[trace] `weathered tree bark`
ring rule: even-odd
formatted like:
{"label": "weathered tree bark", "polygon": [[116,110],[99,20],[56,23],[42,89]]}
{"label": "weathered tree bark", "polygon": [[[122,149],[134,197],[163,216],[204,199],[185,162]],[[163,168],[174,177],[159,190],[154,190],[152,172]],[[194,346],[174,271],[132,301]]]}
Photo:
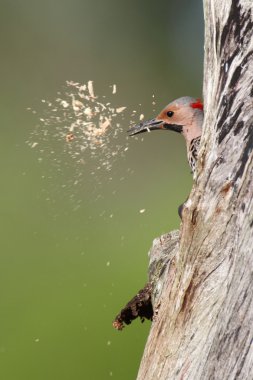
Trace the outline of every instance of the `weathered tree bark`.
{"label": "weathered tree bark", "polygon": [[205,34],[204,100],[205,108],[204,128],[198,165],[198,175],[185,209],[179,238],[174,234],[173,257],[166,269],[154,274],[154,255],[162,255],[163,245],[157,240],[155,247],[151,252],[151,279],[153,283],[153,307],[155,315],[138,374],[138,380],[177,379],[197,380],[212,379],[222,380],[231,379],[253,380],[253,0],[204,0]]}

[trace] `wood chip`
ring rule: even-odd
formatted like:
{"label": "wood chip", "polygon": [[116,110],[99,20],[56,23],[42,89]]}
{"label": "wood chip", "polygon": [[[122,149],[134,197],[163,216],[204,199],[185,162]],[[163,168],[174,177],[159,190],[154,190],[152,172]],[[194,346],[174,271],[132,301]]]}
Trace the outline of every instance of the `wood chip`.
{"label": "wood chip", "polygon": [[93,86],[93,81],[88,81],[88,90],[91,98],[95,98]]}
{"label": "wood chip", "polygon": [[127,107],[118,107],[120,108],[116,108],[116,112],[119,113],[123,112],[126,108]]}
{"label": "wood chip", "polygon": [[70,142],[74,140],[74,134],[70,133],[66,135],[66,142]]}

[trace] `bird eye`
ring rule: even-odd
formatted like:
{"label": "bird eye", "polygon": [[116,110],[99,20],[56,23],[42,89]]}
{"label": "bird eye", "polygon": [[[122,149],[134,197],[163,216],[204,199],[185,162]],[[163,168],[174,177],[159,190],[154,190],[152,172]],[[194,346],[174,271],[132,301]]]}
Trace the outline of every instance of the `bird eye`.
{"label": "bird eye", "polygon": [[168,111],[167,114],[168,117],[172,117],[174,113],[173,111]]}

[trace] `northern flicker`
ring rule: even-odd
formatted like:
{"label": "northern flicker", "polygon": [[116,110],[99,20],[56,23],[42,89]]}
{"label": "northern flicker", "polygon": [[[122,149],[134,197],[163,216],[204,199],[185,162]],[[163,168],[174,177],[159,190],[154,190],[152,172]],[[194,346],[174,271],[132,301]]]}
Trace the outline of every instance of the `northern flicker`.
{"label": "northern flicker", "polygon": [[154,118],[134,126],[128,130],[129,135],[131,136],[148,131],[157,130],[171,130],[182,134],[186,141],[187,155],[188,161],[195,180],[196,174],[196,166],[202,130],[203,118],[203,105],[200,100],[190,97],[183,97],[173,101],[169,104]]}

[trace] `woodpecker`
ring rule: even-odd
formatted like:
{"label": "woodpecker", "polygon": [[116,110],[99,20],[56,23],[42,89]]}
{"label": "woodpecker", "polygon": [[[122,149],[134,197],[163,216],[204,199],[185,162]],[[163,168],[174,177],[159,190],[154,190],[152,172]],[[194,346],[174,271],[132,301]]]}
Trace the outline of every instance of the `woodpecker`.
{"label": "woodpecker", "polygon": [[198,99],[186,96],[175,100],[170,103],[154,118],[143,122],[130,128],[128,131],[129,135],[131,136],[148,131],[149,132],[153,130],[168,130],[177,132],[182,134],[186,140],[187,156],[194,180],[196,177],[196,167],[202,130],[203,118],[203,103]]}

